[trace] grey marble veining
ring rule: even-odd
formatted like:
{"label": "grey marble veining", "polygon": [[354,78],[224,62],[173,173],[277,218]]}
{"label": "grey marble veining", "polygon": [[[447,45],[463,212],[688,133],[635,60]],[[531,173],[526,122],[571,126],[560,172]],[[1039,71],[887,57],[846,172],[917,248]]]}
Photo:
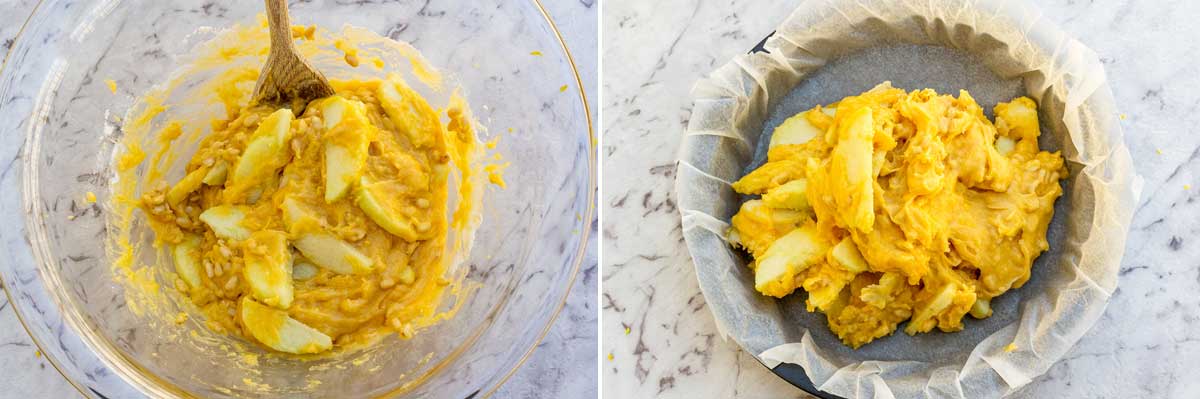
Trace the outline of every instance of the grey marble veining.
{"label": "grey marble veining", "polygon": [[[657,2],[608,2],[602,15],[604,74],[602,157],[603,173],[602,278],[602,374],[605,397],[810,397],[774,376],[731,342],[722,341],[696,282],[690,259],[682,241],[673,191],[674,159],[690,112],[689,91],[698,78],[753,46],[785,18],[798,1],[732,1],[669,0]],[[1195,397],[1200,381],[1192,377],[1200,366],[1200,270],[1200,245],[1194,233],[1200,220],[1200,135],[1192,134],[1198,118],[1200,77],[1194,73],[1200,45],[1191,22],[1200,12],[1200,4],[1178,0],[1156,2],[1055,0],[1038,2],[1047,17],[1101,55],[1123,119],[1126,140],[1145,184],[1123,257],[1120,285],[1102,318],[1066,356],[1042,376],[1012,396],[1026,398],[1055,397]]]}
{"label": "grey marble veining", "polygon": [[[587,255],[568,300],[557,321],[538,349],[498,392],[496,397],[550,398],[565,397],[594,397],[596,393],[596,337],[597,237],[593,220],[593,232]],[[59,398],[78,397],[77,393],[39,352],[20,325],[6,298],[0,295],[0,362],[6,366],[0,376],[0,398]],[[546,3],[548,10],[555,18],[579,66],[586,92],[593,97],[596,92],[596,33],[597,5],[591,0]],[[22,24],[38,1],[32,0],[0,0],[0,54],[7,53]],[[593,116],[596,111],[594,96],[591,103]]]}
{"label": "grey marble veining", "polygon": [[[0,374],[0,398],[66,398],[77,397],[78,393],[40,353],[20,324],[16,315],[5,296],[0,295],[0,364],[4,364],[5,372]],[[27,17],[36,4],[37,0],[0,0],[0,52],[7,54]]]}
{"label": "grey marble veining", "polygon": [[[598,346],[597,313],[598,263],[598,222],[595,218],[591,224],[587,255],[576,278],[566,305],[559,314],[553,327],[539,347],[518,371],[496,394],[496,398],[592,398],[598,395],[596,354]],[[577,66],[594,120],[597,114],[597,88],[599,72],[597,68],[597,34],[599,11],[599,0],[542,1],[560,30]]]}

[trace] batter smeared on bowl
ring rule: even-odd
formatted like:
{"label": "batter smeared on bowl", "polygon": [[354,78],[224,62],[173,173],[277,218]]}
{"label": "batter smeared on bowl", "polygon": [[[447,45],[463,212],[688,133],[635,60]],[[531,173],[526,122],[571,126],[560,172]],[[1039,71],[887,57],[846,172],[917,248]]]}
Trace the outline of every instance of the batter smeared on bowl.
{"label": "batter smeared on bowl", "polygon": [[[438,111],[399,75],[351,80],[330,79],[336,95],[313,101],[301,111],[254,104],[248,100],[258,73],[252,68],[232,68],[210,81],[211,99],[223,105],[225,116],[210,121],[212,131],[202,137],[181,178],[170,182],[157,167],[170,146],[165,146],[142,179],[145,188],[135,203],[147,216],[157,244],[168,251],[176,277],[174,285],[201,310],[210,328],[243,336],[277,351],[299,354],[318,353],[396,333],[405,338],[438,319],[437,306],[447,288],[448,230],[465,228],[472,213],[470,163],[476,141],[465,103],[456,95],[445,109]],[[236,29],[233,35],[257,45],[238,44],[215,55],[265,49],[265,32],[262,26]],[[128,139],[126,155],[118,159],[118,170],[128,171],[144,159],[135,141]],[[157,134],[160,141],[172,141],[184,134],[185,122],[169,119]],[[148,105],[145,120],[130,122],[135,127],[164,111]],[[339,38],[331,48],[343,51],[354,43],[350,38]],[[460,172],[461,182],[451,184],[451,170]],[[314,40],[311,27],[297,37]],[[458,209],[449,209],[452,195],[457,199]]]}
{"label": "batter smeared on bowl", "polygon": [[728,240],[754,256],[755,288],[766,296],[783,297],[802,287],[808,293],[807,310],[825,312],[830,327],[845,344],[855,348],[892,333],[900,323],[909,320],[905,330],[909,335],[933,330],[959,331],[965,313],[981,319],[991,316],[990,299],[1027,282],[1034,259],[1048,248],[1046,233],[1056,199],[1063,193],[1058,181],[1068,176],[1061,154],[1038,150],[1039,128],[1036,103],[1024,97],[995,106],[996,123],[989,122],[974,99],[964,90],[957,99],[928,89],[906,93],[885,82],[868,92],[792,116],[773,132],[767,162],[732,185],[738,193],[762,196],[746,202],[733,217]]}

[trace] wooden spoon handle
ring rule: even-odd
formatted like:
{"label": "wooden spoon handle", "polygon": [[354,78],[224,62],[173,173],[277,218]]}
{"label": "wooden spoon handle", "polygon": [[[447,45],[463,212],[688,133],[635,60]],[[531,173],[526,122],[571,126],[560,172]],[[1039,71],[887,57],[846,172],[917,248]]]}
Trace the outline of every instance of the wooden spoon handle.
{"label": "wooden spoon handle", "polygon": [[286,0],[265,0],[271,40],[270,50],[255,87],[254,101],[261,103],[284,103],[291,101],[295,110],[300,111],[308,101],[333,95],[335,92],[324,76],[307,62],[300,54],[292,38],[290,21]]}
{"label": "wooden spoon handle", "polygon": [[269,26],[271,41],[271,51],[273,52],[279,49],[280,51],[289,50],[294,47],[294,43],[292,39],[290,19],[288,13],[287,0],[265,0],[266,10]]}

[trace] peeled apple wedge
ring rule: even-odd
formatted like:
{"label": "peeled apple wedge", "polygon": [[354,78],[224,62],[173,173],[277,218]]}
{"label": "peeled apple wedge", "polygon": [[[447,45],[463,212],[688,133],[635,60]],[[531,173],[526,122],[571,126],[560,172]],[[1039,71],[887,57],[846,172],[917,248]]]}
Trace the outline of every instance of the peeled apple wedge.
{"label": "peeled apple wedge", "polygon": [[341,146],[327,143],[325,151],[326,157],[326,183],[325,200],[330,203],[341,199],[346,193],[351,185],[354,178],[361,174],[362,165],[365,160],[365,150],[360,156]]}
{"label": "peeled apple wedge", "polygon": [[858,249],[856,245],[850,237],[844,237],[838,244],[834,246],[829,255],[832,263],[839,265],[846,270],[855,273],[860,273],[868,270],[868,265]]}
{"label": "peeled apple wedge", "polygon": [[284,225],[289,232],[296,233],[306,225],[316,227],[320,227],[320,221],[314,212],[309,209],[308,205],[304,204],[301,200],[291,196],[286,196],[280,205]]}
{"label": "peeled apple wedge", "polygon": [[930,331],[938,322],[933,318],[946,309],[952,304],[958,288],[953,284],[947,284],[924,306],[917,307],[909,323],[905,328],[905,332],[912,335],[918,332]]}
{"label": "peeled apple wedge", "polygon": [[293,244],[304,256],[318,266],[340,274],[363,274],[372,271],[373,260],[350,244],[332,235],[324,233],[307,233],[301,235]]}
{"label": "peeled apple wedge", "polygon": [[369,178],[363,177],[357,190],[356,203],[375,223],[390,233],[409,241],[428,239],[431,232],[431,220],[417,220],[417,215],[425,214],[414,205],[404,203],[402,194],[397,191],[395,186],[399,184],[395,182],[371,182]]}
{"label": "peeled apple wedge", "polygon": [[245,247],[243,275],[251,289],[253,296],[263,303],[281,309],[287,309],[293,301],[292,266],[293,261],[288,243],[287,236],[284,232],[272,230],[265,230],[252,233],[246,242]]}
{"label": "peeled apple wedge", "polygon": [[1000,154],[1006,156],[1010,154],[1015,149],[1016,145],[1015,140],[1009,137],[1005,136],[1001,136],[996,138],[995,145],[997,149]]}
{"label": "peeled apple wedge", "polygon": [[181,243],[175,245],[173,249],[173,256],[177,273],[180,277],[191,289],[195,289],[201,286],[200,270],[201,260],[200,248],[201,242],[201,238],[193,235],[187,235]]}
{"label": "peeled apple wedge", "polygon": [[178,183],[169,189],[166,196],[168,203],[175,206],[183,202],[189,195],[197,190],[202,184],[204,178],[208,172],[208,168],[199,168],[189,173]]}
{"label": "peeled apple wedge", "polygon": [[865,303],[878,309],[884,309],[890,301],[900,293],[903,286],[906,285],[906,278],[897,272],[884,272],[880,277],[878,282],[862,288],[859,294],[859,299]]}
{"label": "peeled apple wedge", "polygon": [[757,263],[755,270],[755,288],[762,294],[781,298],[793,292],[798,286],[794,278],[811,265],[822,260],[831,246],[820,237],[815,226],[808,224],[795,229],[771,243]]}
{"label": "peeled apple wedge", "polygon": [[807,199],[807,179],[800,178],[771,189],[766,193],[762,195],[762,199],[763,203],[772,208],[787,209],[802,211],[812,209]]}
{"label": "peeled apple wedge", "polygon": [[[823,132],[809,122],[806,115],[809,111],[805,111],[797,114],[787,119],[774,130],[768,147],[775,147],[779,145],[798,144],[806,143]],[[832,117],[835,113],[837,108],[822,108],[821,111]]]}
{"label": "peeled apple wedge", "polygon": [[398,277],[400,283],[405,284],[412,284],[415,280],[415,272],[410,266],[405,266],[401,271]]}
{"label": "peeled apple wedge", "polygon": [[[281,168],[287,164],[290,156],[288,142],[292,136],[290,126],[295,116],[291,110],[285,108],[274,112],[263,120],[249,139],[245,148],[228,178],[230,183],[226,189],[233,195],[240,195],[276,173]],[[214,182],[217,176],[213,176]]]}
{"label": "peeled apple wedge", "polygon": [[251,232],[241,224],[249,210],[245,206],[229,205],[220,205],[208,209],[199,215],[199,219],[210,227],[217,236],[224,239],[241,241],[250,237]]}
{"label": "peeled apple wedge", "polygon": [[[825,311],[837,306],[835,304],[840,297],[844,287],[850,283],[849,279],[831,279],[827,277],[812,277],[805,280],[802,285],[808,293],[808,297],[807,302],[808,306]],[[811,267],[832,267],[834,266],[817,264]],[[824,273],[815,270],[813,274],[820,275]]]}
{"label": "peeled apple wedge", "polygon": [[407,137],[415,148],[422,148],[431,144],[434,139],[431,135],[420,133],[440,129],[441,122],[437,113],[423,98],[406,86],[398,76],[389,76],[387,80],[380,84],[377,93],[382,108],[399,131]]}
{"label": "peeled apple wedge", "polygon": [[248,296],[244,296],[241,301],[241,318],[244,326],[254,338],[263,344],[277,351],[296,354],[309,354],[318,353],[328,350],[332,347],[332,341],[330,337],[290,317],[285,311],[272,308],[255,301]]}
{"label": "peeled apple wedge", "polygon": [[326,132],[323,137],[325,156],[325,200],[330,203],[341,199],[362,174],[368,154],[368,145],[374,139],[376,130],[366,117],[365,106],[362,102],[347,100],[339,96],[334,96],[324,100],[321,104]]}
{"label": "peeled apple wedge", "polygon": [[228,173],[228,164],[224,161],[218,161],[204,176],[202,181],[203,183],[211,186],[215,186],[223,184],[226,180]]}
{"label": "peeled apple wedge", "polygon": [[972,316],[978,319],[983,319],[991,316],[992,312],[990,305],[990,299],[984,299],[980,298],[973,304],[969,312]]}
{"label": "peeled apple wedge", "polygon": [[300,262],[294,264],[292,278],[296,280],[304,281],[315,277],[318,271],[313,264]]}
{"label": "peeled apple wedge", "polygon": [[837,142],[832,151],[828,170],[831,184],[838,187],[833,193],[834,200],[840,213],[839,222],[865,233],[872,232],[874,223],[874,195],[873,160],[874,118],[871,108],[856,108],[835,126]]}

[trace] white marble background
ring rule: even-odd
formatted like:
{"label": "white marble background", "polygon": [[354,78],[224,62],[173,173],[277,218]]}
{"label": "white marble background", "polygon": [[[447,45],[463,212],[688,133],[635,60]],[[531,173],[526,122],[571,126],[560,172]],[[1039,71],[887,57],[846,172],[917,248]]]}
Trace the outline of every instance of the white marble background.
{"label": "white marble background", "polygon": [[[799,1],[624,0],[607,2],[602,16],[604,73],[602,154],[603,261],[601,373],[605,398],[678,397],[765,398],[810,397],[775,377],[734,344],[720,339],[700,291],[681,234],[673,193],[675,155],[690,112],[689,89],[698,78],[751,47],[781,22]],[[1181,0],[1144,1],[1122,0],[1038,0],[1046,16],[1101,55],[1120,111],[1127,116],[1122,125],[1139,173],[1146,183],[1128,238],[1119,287],[1101,320],[1074,348],[1046,374],[1012,396],[1023,398],[1064,397],[1113,398],[1194,398],[1200,388],[1200,274],[1200,201],[1200,136],[1193,127],[1200,125],[1200,76],[1195,65],[1200,59],[1200,39],[1194,22],[1200,15],[1200,2]]]}
{"label": "white marble background", "polygon": [[[4,371],[0,373],[0,398],[72,398],[81,396],[53,367],[39,352],[18,320],[6,296],[0,295],[0,361]],[[34,0],[0,0],[0,51],[6,56],[23,24],[38,2]]]}
{"label": "white marble background", "polygon": [[[596,374],[597,330],[597,233],[594,220],[588,253],[567,303],[552,329],[536,351],[518,371],[495,395],[500,398],[585,398],[597,396]],[[80,396],[38,351],[18,321],[6,298],[0,294],[0,399],[17,398],[71,398]],[[592,106],[592,114],[596,116],[597,70],[597,33],[598,0],[551,0],[542,2],[554,18],[574,56]],[[0,0],[0,54],[6,54],[25,20],[38,2],[34,0]]]}

